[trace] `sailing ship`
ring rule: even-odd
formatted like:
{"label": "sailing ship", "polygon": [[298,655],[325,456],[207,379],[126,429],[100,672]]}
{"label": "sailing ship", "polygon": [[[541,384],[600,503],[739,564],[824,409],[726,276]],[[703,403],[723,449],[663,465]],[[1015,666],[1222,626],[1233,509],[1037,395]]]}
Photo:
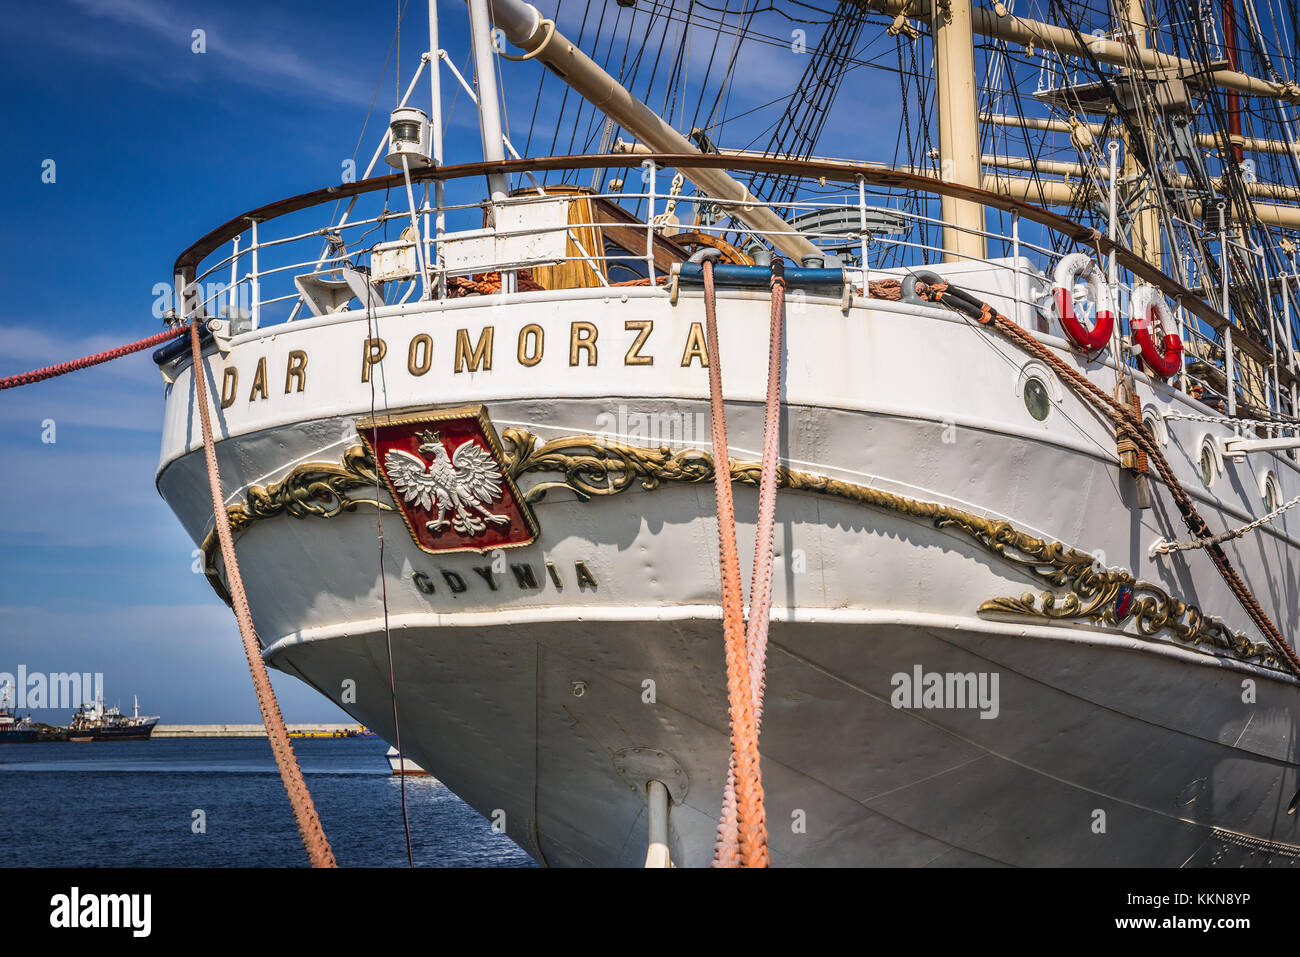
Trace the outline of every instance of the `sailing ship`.
{"label": "sailing ship", "polygon": [[155,727],[160,720],[160,716],[140,716],[137,696],[134,701],[133,715],[123,715],[117,706],[105,708],[102,697],[97,697],[92,705],[80,707],[73,717],[68,727],[66,740],[83,743],[105,741],[142,741],[149,740]]}
{"label": "sailing ship", "polygon": [[[596,16],[514,0],[468,0],[470,81],[439,42],[439,4],[429,3],[429,43],[363,175],[236,215],[179,254],[169,323],[199,321],[222,491],[264,660],[307,683],[414,759],[546,865],[704,864],[712,861],[734,737],[722,622],[727,520],[716,504],[731,480],[739,555],[767,548],[758,523],[767,399],[779,402],[772,580],[743,586],[770,604],[762,693],[761,772],[770,860],[777,865],[1292,865],[1299,854],[1295,637],[1300,588],[1296,285],[1300,186],[1293,0],[1089,1],[849,0],[713,7],[620,0]],[[182,341],[154,355],[167,385],[158,490],[199,547],[215,593],[230,600],[208,489],[190,345]],[[482,160],[446,162],[446,81],[477,107]],[[538,90],[528,135],[506,129],[500,80]],[[776,328],[780,390],[770,386],[767,339]],[[712,441],[716,398],[725,414],[726,447]]]}

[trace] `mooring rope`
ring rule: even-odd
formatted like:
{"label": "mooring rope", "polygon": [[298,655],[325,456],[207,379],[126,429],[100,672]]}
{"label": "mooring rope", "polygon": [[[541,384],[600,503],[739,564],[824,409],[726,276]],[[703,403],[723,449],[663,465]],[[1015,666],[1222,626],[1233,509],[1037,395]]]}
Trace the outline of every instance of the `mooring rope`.
{"label": "mooring rope", "polygon": [[199,333],[199,322],[190,323],[192,364],[191,371],[200,418],[215,525],[220,544],[234,610],[268,739],[295,817],[300,835],[313,867],[337,867],[336,863],[295,755],[272,687],[252,620],[235,552],[222,491],[208,404],[208,396],[205,378],[206,367],[202,361]]}
{"label": "mooring rope", "polygon": [[[730,471],[721,377],[721,362],[716,319],[716,301],[712,260],[702,262],[709,372],[715,488],[722,580],[722,599],[731,737],[731,756],[713,863],[717,867],[768,867],[769,861],[759,746],[757,714],[761,713],[762,660],[765,655],[766,628],[762,628],[763,652],[756,656],[746,633]],[[768,418],[765,424],[764,482],[771,485],[766,497],[774,502],[776,442],[772,438],[772,460],[769,464],[767,432],[775,433],[779,416],[779,367],[781,339],[777,328],[772,333],[775,362],[770,364]],[[761,528],[756,544],[755,580],[751,582],[751,622],[762,544]],[[767,524],[767,584],[770,591],[771,541],[771,520]],[[781,298],[774,280],[774,302]],[[770,609],[770,596],[759,599]],[[772,406],[773,393],[778,404],[775,415]],[[774,391],[771,385],[773,371],[777,377]],[[772,473],[769,483],[767,471],[770,464]]]}
{"label": "mooring rope", "polygon": [[251,617],[237,562],[222,492],[209,411],[204,366],[201,358],[200,323],[195,321],[138,341],[78,359],[0,379],[0,390],[39,382],[128,355],[177,338],[188,332],[191,338],[192,374],[200,418],[216,529],[228,578],[231,598],[268,739],[294,813],[299,832],[313,867],[337,867],[336,863],[294,753],[266,668]]}
{"label": "mooring rope", "polygon": [[76,371],[144,350],[176,338],[188,331],[188,326],[179,326],[135,342],[81,358],[14,375],[0,379],[0,391],[35,383]]}

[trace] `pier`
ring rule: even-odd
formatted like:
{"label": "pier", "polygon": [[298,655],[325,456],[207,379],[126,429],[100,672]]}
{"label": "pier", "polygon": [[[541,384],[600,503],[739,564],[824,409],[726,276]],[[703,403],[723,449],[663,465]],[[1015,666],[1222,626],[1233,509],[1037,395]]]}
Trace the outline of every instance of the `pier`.
{"label": "pier", "polygon": [[[174,725],[158,725],[153,732],[153,738],[226,738],[267,737],[263,724],[178,724]],[[364,729],[359,725],[340,725],[329,723],[300,723],[287,725],[290,737],[309,738],[339,738],[360,736]]]}

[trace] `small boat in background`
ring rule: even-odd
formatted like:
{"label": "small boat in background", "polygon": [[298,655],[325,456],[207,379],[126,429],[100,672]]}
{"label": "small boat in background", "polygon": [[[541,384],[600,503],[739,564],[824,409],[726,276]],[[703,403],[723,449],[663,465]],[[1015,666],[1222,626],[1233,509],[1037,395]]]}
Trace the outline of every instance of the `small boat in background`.
{"label": "small boat in background", "polygon": [[393,774],[405,773],[407,775],[421,775],[428,776],[429,773],[408,757],[401,756],[395,747],[390,746],[386,755]]}
{"label": "small boat in background", "polygon": [[30,717],[18,718],[16,714],[8,708],[4,702],[0,702],[0,743],[24,743],[37,741],[38,732],[36,726],[32,724]]}

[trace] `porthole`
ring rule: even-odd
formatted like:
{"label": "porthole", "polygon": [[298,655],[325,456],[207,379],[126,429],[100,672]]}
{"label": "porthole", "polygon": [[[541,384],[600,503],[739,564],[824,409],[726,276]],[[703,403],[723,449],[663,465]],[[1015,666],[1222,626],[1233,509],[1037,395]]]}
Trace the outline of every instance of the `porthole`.
{"label": "porthole", "polygon": [[1272,512],[1278,507],[1279,499],[1277,484],[1274,474],[1270,472],[1265,477],[1262,487],[1262,496],[1264,507],[1266,512]]}
{"label": "porthole", "polygon": [[1215,455],[1208,443],[1202,446],[1200,461],[1200,471],[1202,480],[1207,488],[1213,485],[1216,470]]}
{"label": "porthole", "polygon": [[1039,421],[1045,420],[1050,412],[1051,402],[1047,387],[1040,378],[1031,376],[1024,381],[1023,398],[1027,409],[1033,418]]}
{"label": "porthole", "polygon": [[1167,445],[1169,439],[1167,428],[1162,415],[1154,408],[1149,406],[1143,410],[1143,426],[1148,435],[1157,446]]}

